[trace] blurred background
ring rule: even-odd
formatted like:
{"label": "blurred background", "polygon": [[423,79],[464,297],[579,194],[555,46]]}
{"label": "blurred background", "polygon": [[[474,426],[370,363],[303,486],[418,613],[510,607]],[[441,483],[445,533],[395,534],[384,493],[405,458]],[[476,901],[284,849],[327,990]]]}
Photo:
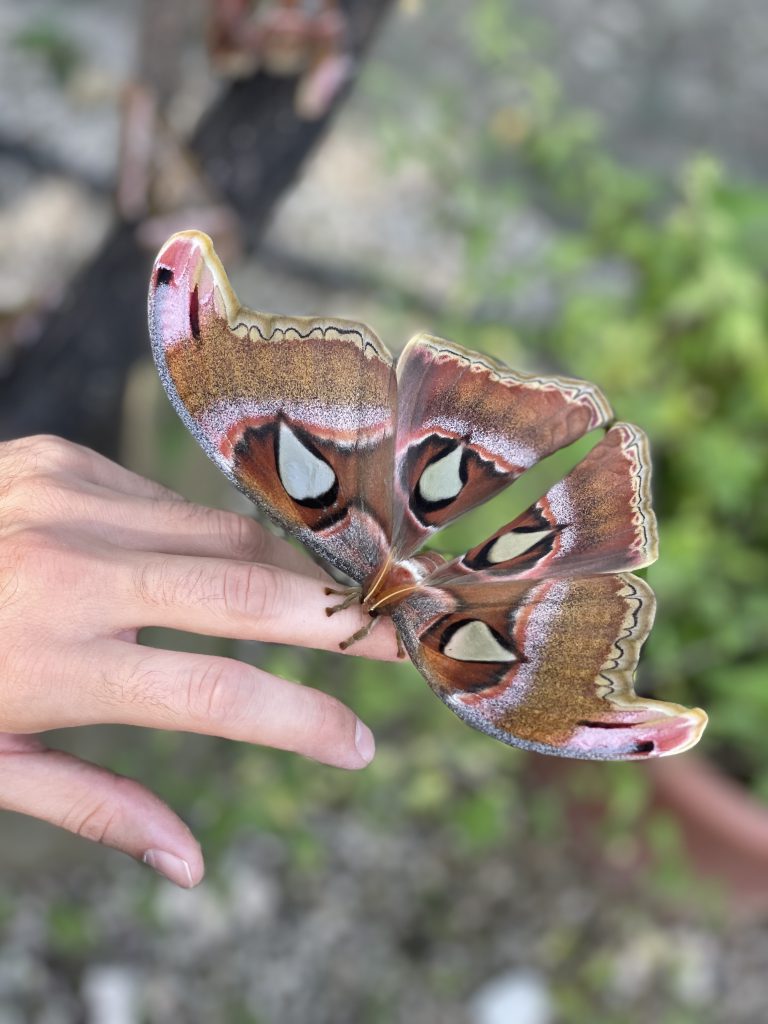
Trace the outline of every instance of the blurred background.
{"label": "blurred background", "polygon": [[[149,362],[143,303],[153,253],[172,229],[196,226],[211,232],[245,303],[275,312],[365,319],[395,352],[422,327],[526,370],[562,372],[597,382],[621,417],[651,434],[662,556],[646,573],[660,600],[657,623],[641,659],[639,690],[707,709],[711,722],[698,751],[655,765],[577,765],[520,753],[469,731],[434,698],[415,669],[303,651],[154,633],[145,642],[229,653],[340,695],[375,729],[379,753],[369,770],[350,775],[284,754],[206,738],[123,729],[71,730],[54,742],[149,783],[190,822],[208,855],[208,878],[196,892],[180,892],[120,856],[7,813],[0,820],[0,1024],[153,1024],[170,1020],[267,1024],[721,1024],[753,1024],[768,1017],[768,590],[768,346],[765,287],[768,264],[768,14],[760,0],[477,0],[349,0],[343,4],[82,0],[0,0],[0,438],[50,430],[94,446],[195,500],[248,511],[174,418]],[[544,491],[582,452],[568,451],[439,539],[444,550],[467,549]]]}

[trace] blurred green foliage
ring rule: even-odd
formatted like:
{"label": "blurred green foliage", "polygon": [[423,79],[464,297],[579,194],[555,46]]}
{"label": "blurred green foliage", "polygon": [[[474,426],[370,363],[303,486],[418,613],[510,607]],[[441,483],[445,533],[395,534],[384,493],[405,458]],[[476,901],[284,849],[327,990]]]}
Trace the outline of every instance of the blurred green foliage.
{"label": "blurred green foliage", "polygon": [[33,19],[13,37],[13,43],[18,49],[27,53],[33,59],[39,60],[59,85],[66,86],[74,74],[82,64],[83,55],[79,46],[72,38],[69,32],[59,20],[48,16],[42,16]]}
{"label": "blurred green foliage", "polygon": [[75,959],[92,954],[98,947],[98,938],[95,932],[95,924],[90,907],[74,900],[63,897],[49,906],[47,919],[49,941],[52,949],[60,956]]}

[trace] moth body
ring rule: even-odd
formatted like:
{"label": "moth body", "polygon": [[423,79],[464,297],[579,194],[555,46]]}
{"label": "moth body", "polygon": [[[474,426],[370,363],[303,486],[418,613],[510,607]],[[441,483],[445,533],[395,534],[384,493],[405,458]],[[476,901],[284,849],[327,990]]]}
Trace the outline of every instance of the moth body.
{"label": "moth body", "polygon": [[[635,667],[654,615],[654,593],[632,572],[657,558],[657,528],[651,502],[649,444],[639,427],[615,422],[608,402],[595,385],[571,378],[522,373],[426,333],[411,339],[396,362],[368,326],[348,320],[281,316],[256,312],[240,305],[207,236],[191,231],[172,236],[157,256],[150,281],[149,316],[153,351],[162,382],[177,412],[205,451],[233,483],[293,537],[356,583],[337,608],[359,600],[372,620],[342,647],[358,640],[381,614],[391,615],[402,644],[435,693],[465,722],[504,742],[554,755],[607,760],[639,759],[679,752],[696,743],[707,720],[703,711],[636,696],[633,686]],[[536,462],[597,428],[605,433],[588,455],[530,508],[458,558],[448,559],[420,547],[441,528],[505,488]]]}

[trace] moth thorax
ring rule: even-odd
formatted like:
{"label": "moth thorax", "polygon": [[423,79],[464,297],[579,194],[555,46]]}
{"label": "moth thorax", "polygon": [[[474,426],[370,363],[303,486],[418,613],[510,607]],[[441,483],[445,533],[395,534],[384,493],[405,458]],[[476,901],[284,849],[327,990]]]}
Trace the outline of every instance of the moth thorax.
{"label": "moth thorax", "polygon": [[389,610],[420,586],[425,573],[416,559],[399,562],[393,562],[379,572],[371,581],[370,588],[363,596],[363,607],[373,616]]}

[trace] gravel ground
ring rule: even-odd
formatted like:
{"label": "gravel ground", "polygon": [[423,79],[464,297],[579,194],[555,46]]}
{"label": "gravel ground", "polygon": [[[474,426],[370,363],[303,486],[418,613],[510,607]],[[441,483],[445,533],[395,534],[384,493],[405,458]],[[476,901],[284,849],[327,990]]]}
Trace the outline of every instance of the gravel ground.
{"label": "gravel ground", "polygon": [[[561,840],[551,846],[519,836],[512,844],[480,856],[456,847],[447,828],[400,827],[395,833],[358,821],[353,810],[343,815],[326,814],[311,827],[322,861],[310,871],[298,864],[290,845],[273,836],[252,837],[230,847],[213,880],[191,894],[137,878],[138,868],[112,860],[97,871],[72,871],[65,877],[45,876],[38,890],[14,899],[0,939],[0,1020],[101,1024],[154,1024],[172,1019],[193,1022],[252,1020],[285,1024],[348,1024],[383,1021],[424,1024],[490,1024],[498,1019],[519,1024],[620,1019],[628,1023],[670,1019],[754,1024],[762,988],[756,966],[738,963],[759,933],[735,936],[663,911],[637,878],[631,881],[584,861],[583,851]],[[502,1018],[492,1016],[505,1001],[514,1013]]]}
{"label": "gravel ground", "polygon": [[[28,822],[5,815],[0,828],[0,1024],[120,1024],[216,1020],[290,1024],[435,1024],[539,1024],[657,1020],[685,1024],[752,1024],[765,1018],[768,924],[737,924],[692,907],[672,908],[641,876],[612,871],[584,856],[583,845],[566,835],[553,842],[532,838],[522,825],[507,842],[479,852],[457,847],[447,826],[408,818],[393,832],[350,808],[321,814],[308,823],[319,856],[307,868],[288,839],[253,832],[229,846],[210,882],[191,894],[152,881],[134,865]],[[768,172],[768,140],[765,129],[768,23],[762,0],[740,0],[727,6],[713,0],[519,0],[520,10],[545,22],[549,51],[570,96],[605,115],[609,144],[630,159],[666,171],[700,147],[712,148],[740,173],[759,177]],[[0,1],[0,140],[30,147],[81,173],[91,185],[75,184],[62,174],[30,175],[18,159],[0,151],[0,313],[25,308],[42,268],[23,256],[34,228],[35,249],[57,253],[41,273],[64,280],[95,243],[110,216],[102,188],[114,175],[116,128],[114,98],[132,59],[134,4],[71,2],[64,20],[51,0]],[[382,171],[375,144],[364,131],[376,108],[363,92],[351,104],[272,225],[266,250],[338,269],[338,283],[312,286],[264,255],[234,275],[246,295],[269,294],[271,306],[296,312],[329,311],[368,319],[395,345],[420,325],[420,314],[384,306],[348,283],[359,269],[389,267],[388,275],[418,290],[425,308],[441,304],[460,272],[457,243],[428,217],[429,185],[416,166]],[[435,73],[456,74],[451,48],[457,5],[425,5],[423,18],[400,13],[378,42],[376,60],[409,72],[426,60]],[[8,39],[54,10],[87,57],[73,84],[62,94],[38,62],[8,46]],[[537,239],[549,229],[532,216],[530,231]]]}

